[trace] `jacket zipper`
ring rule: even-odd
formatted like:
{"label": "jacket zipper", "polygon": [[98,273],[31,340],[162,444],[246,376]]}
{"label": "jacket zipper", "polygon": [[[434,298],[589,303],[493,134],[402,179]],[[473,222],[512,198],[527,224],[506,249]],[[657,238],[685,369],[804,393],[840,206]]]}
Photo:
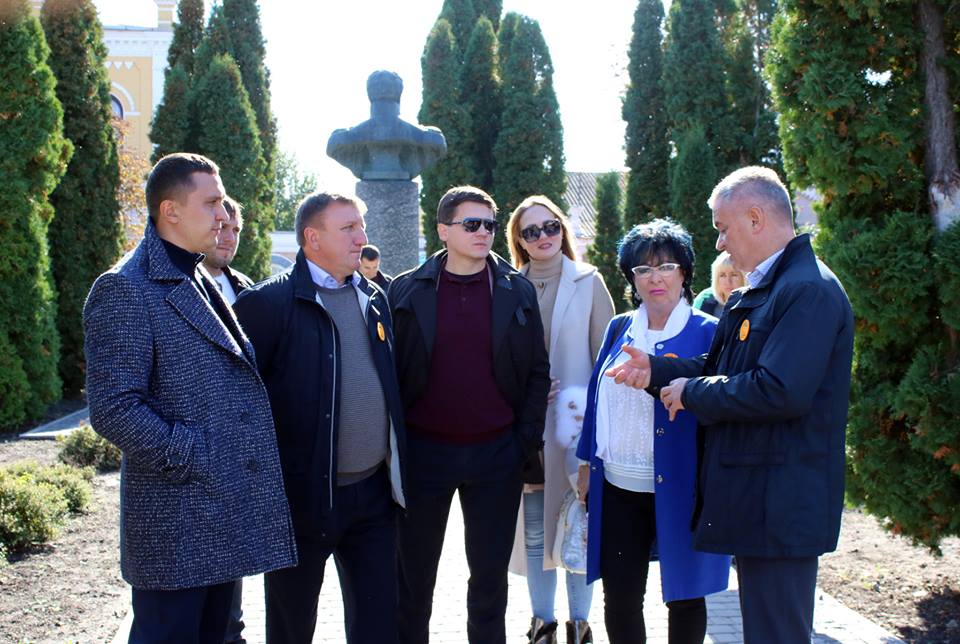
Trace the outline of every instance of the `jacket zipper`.
{"label": "jacket zipper", "polygon": [[333,341],[333,378],[330,423],[330,456],[328,474],[328,483],[329,501],[330,509],[333,509],[334,503],[334,499],[333,490],[335,473],[333,472],[334,462],[334,436],[336,416],[337,376],[337,356],[338,352],[336,330],[331,318],[331,334]]}

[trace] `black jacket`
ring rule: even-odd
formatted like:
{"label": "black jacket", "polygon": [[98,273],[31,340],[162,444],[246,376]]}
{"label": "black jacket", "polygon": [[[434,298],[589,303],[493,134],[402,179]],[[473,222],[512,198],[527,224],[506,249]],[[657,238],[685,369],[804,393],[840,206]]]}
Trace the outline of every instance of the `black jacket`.
{"label": "black jacket", "polygon": [[[254,346],[258,368],[267,389],[272,409],[285,485],[297,536],[323,532],[325,519],[333,507],[333,490],[336,484],[338,404],[342,368],[339,335],[329,316],[319,301],[302,249],[293,267],[244,291],[234,306],[238,319]],[[380,380],[391,422],[390,450],[390,475],[395,500],[403,504],[403,467],[406,449],[402,407],[393,358],[393,329],[384,292],[361,276],[356,288],[367,324],[373,360]]]}
{"label": "black jacket", "polygon": [[734,291],[723,312],[709,354],[690,360],[651,357],[653,386],[663,386],[675,377],[691,377],[683,391],[683,405],[699,419],[699,473],[697,510],[695,514],[695,548],[701,551],[760,557],[811,557],[836,549],[844,494],[845,436],[850,384],[854,323],[851,307],[839,280],[814,254],[807,234],[792,240],[758,286]]}
{"label": "black jacket", "polygon": [[[501,258],[491,253],[487,261],[492,273],[493,292],[492,309],[492,341],[494,356],[494,377],[499,389],[515,413],[514,430],[528,458],[534,457],[543,444],[542,438],[547,404],[546,399],[550,386],[549,363],[535,289],[529,281]],[[417,401],[427,384],[435,335],[437,308],[437,283],[447,255],[445,250],[435,254],[419,267],[396,276],[391,283],[389,299],[393,315],[396,340],[395,353],[404,407],[408,409]]]}
{"label": "black jacket", "polygon": [[385,274],[381,271],[378,270],[377,274],[372,280],[385,292],[388,290],[390,282],[394,279],[390,276]]}
{"label": "black jacket", "polygon": [[222,269],[233,289],[235,294],[239,297],[242,292],[253,285],[254,283],[252,279],[243,273],[228,266]]}

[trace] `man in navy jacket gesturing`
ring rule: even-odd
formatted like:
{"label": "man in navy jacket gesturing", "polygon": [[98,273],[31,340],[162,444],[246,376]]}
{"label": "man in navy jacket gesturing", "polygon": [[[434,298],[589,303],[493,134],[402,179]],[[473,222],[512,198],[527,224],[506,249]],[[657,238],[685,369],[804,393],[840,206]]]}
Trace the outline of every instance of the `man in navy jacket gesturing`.
{"label": "man in navy jacket gesturing", "polygon": [[810,642],[818,555],[836,549],[843,503],[845,442],[854,331],[853,312],[839,280],[813,253],[809,235],[795,235],[789,193],[772,170],[748,166],[733,173],[718,183],[709,201],[718,235],[717,250],[729,252],[735,267],[747,273],[748,286],[733,293],[726,304],[709,354],[688,360],[653,357],[630,349],[631,362],[607,374],[631,386],[656,388],[672,416],[684,409],[695,414],[699,423],[699,470],[698,495],[693,522],[697,550],[736,555],[746,644]]}

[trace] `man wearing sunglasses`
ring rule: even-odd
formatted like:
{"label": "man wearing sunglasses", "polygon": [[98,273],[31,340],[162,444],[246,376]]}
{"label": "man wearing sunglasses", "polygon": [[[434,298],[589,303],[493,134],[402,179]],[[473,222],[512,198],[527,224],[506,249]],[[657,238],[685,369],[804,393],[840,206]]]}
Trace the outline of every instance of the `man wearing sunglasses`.
{"label": "man wearing sunglasses", "polygon": [[395,352],[408,433],[407,510],[399,531],[400,587],[400,642],[407,644],[428,643],[432,600],[447,519],[454,492],[458,493],[465,523],[466,549],[469,568],[467,637],[471,644],[505,642],[504,618],[507,602],[507,574],[521,492],[521,467],[528,462],[538,463],[550,381],[541,319],[533,285],[491,250],[497,227],[495,202],[488,194],[472,186],[451,188],[438,202],[437,231],[446,247],[417,268],[395,277],[388,294],[393,312],[396,344]]}

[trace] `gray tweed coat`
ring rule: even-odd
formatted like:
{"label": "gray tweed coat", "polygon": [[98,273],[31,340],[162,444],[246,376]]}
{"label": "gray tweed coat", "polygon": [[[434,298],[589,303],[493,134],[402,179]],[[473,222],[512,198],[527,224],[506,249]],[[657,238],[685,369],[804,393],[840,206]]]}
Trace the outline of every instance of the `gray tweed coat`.
{"label": "gray tweed coat", "polygon": [[[211,585],[296,564],[297,559],[290,517],[282,481],[273,422],[266,391],[256,368],[252,347],[231,313],[232,334],[195,287],[172,263],[153,225],[149,223],[143,242],[94,283],[84,307],[87,394],[93,429],[122,449],[121,492],[121,570],[124,579],[137,589],[168,590]],[[234,334],[243,338],[243,347],[237,345]],[[216,288],[210,287],[211,297],[220,297]]]}

